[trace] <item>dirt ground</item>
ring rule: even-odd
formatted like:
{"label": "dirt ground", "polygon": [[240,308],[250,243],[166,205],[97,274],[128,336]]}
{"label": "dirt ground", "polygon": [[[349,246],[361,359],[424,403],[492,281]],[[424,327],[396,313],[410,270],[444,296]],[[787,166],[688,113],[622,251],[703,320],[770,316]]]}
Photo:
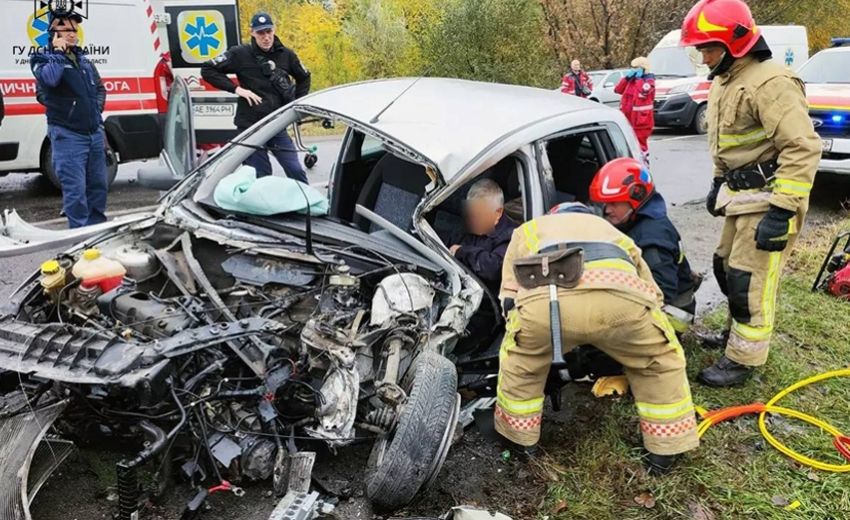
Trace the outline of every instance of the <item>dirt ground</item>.
{"label": "dirt ground", "polygon": [[[350,446],[335,456],[327,452],[319,452],[314,470],[314,489],[336,496],[339,502],[333,514],[340,519],[370,519],[438,517],[456,505],[473,505],[503,512],[517,518],[530,518],[547,493],[550,479],[546,471],[504,455],[503,449],[485,439],[473,424],[453,447],[437,481],[408,507],[389,516],[375,515],[365,497],[362,482],[369,446]],[[114,491],[114,465],[121,456],[82,450],[67,460],[42,489],[33,504],[32,515],[35,520],[81,520],[110,519],[117,510],[117,497]],[[551,446],[567,449],[594,431],[594,425],[605,411],[606,402],[591,397],[589,384],[578,384],[565,388],[564,407],[559,413],[547,408],[546,425],[541,443],[542,449]],[[267,519],[277,502],[270,490],[270,482],[243,485],[246,494],[240,498],[227,494],[216,494],[208,499],[199,519],[262,520]],[[191,496],[188,486],[177,484],[170,489],[163,504],[150,508],[144,516],[152,520],[177,520]]]}

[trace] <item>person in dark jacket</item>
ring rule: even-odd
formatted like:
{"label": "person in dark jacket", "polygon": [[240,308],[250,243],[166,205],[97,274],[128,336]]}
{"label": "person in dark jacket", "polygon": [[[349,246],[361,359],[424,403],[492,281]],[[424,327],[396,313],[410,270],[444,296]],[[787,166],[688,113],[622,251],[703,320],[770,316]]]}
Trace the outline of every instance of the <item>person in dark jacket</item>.
{"label": "person in dark jacket", "polygon": [[47,49],[32,56],[31,69],[37,81],[38,100],[45,105],[48,127],[48,135],[52,148],[52,165],[62,186],[64,211],[71,229],[106,222],[105,212],[108,192],[105,140],[102,125],[102,115],[106,99],[106,91],[97,69],[78,45],[78,29],[83,17],[75,13],[56,10],[50,16],[49,32],[51,39]]}
{"label": "person in dark jacket", "polygon": [[454,257],[472,271],[494,294],[498,294],[505,254],[513,232],[516,226],[504,213],[504,193],[496,182],[489,179],[483,179],[473,184],[467,195],[465,209],[466,230],[461,230],[453,234],[447,242]]}
{"label": "person in dark jacket", "polygon": [[655,191],[654,184],[648,170],[638,161],[632,158],[621,158],[607,163],[595,176],[590,187],[591,201],[604,204],[605,217],[608,221],[630,237],[641,250],[655,281],[664,294],[665,310],[676,332],[685,332],[693,322],[696,306],[694,295],[701,280],[694,276],[681,245],[680,234],[667,216],[666,203],[661,194]]}
{"label": "person in dark jacket", "polygon": [[[239,131],[243,131],[274,111],[309,93],[311,77],[309,72],[302,64],[294,51],[284,46],[275,34],[275,27],[269,13],[259,12],[251,18],[251,43],[233,47],[220,56],[203,64],[201,69],[202,77],[215,88],[239,95],[234,123]],[[299,161],[296,149],[285,129],[266,143],[289,177],[307,183],[307,177]],[[258,178],[273,174],[267,151],[257,150],[244,163],[255,168]],[[237,86],[226,74],[235,74],[238,81]],[[292,85],[290,77],[296,80]]]}

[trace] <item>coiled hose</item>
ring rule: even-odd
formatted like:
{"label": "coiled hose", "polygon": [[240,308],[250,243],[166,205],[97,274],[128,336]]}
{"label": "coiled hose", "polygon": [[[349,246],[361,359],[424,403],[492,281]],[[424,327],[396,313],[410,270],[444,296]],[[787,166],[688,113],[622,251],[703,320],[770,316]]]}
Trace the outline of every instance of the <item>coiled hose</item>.
{"label": "coiled hose", "polygon": [[755,403],[750,405],[730,407],[714,411],[697,410],[704,419],[697,429],[701,438],[711,426],[720,422],[746,414],[753,413],[759,413],[759,429],[765,439],[776,449],[799,463],[818,469],[831,472],[850,472],[850,463],[841,465],[823,462],[810,458],[795,451],[779,441],[768,431],[766,424],[766,413],[773,413],[785,415],[799,419],[815,426],[833,435],[833,444],[842,456],[850,462],[850,438],[831,425],[807,414],[787,408],[776,406],[776,403],[789,394],[805,386],[836,377],[850,377],[850,369],[842,369],[817,375],[796,383],[782,391],[765,404]]}

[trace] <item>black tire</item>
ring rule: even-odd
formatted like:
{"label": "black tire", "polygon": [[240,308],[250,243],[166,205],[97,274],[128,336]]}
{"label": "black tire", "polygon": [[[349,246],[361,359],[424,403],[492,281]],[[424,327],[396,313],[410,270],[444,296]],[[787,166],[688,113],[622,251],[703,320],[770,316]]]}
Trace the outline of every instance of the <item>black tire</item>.
{"label": "black tire", "polygon": [[[40,170],[50,181],[57,190],[62,191],[61,184],[54,169],[52,161],[52,145],[48,138],[43,146]],[[107,140],[106,149],[107,186],[111,186],[117,176],[118,162],[116,154]]]}
{"label": "black tire", "polygon": [[704,103],[698,107],[696,111],[692,122],[691,127],[694,133],[698,135],[704,135],[708,132],[707,125],[706,115],[707,107],[707,103]]}
{"label": "black tire", "polygon": [[318,159],[317,155],[310,153],[305,156],[304,160],[304,164],[306,168],[311,169],[315,166],[318,161]]}
{"label": "black tire", "polygon": [[[418,357],[413,366],[413,377],[404,378],[403,385],[408,393],[408,400],[400,416],[396,430],[389,439],[377,441],[368,465],[365,483],[367,494],[374,506],[381,510],[392,511],[407,505],[440,468],[445,457],[448,445],[457,423],[457,374],[454,365],[447,359],[435,353],[424,353]],[[385,448],[381,448],[382,441],[386,443]],[[376,454],[377,449],[381,451],[382,456]]]}

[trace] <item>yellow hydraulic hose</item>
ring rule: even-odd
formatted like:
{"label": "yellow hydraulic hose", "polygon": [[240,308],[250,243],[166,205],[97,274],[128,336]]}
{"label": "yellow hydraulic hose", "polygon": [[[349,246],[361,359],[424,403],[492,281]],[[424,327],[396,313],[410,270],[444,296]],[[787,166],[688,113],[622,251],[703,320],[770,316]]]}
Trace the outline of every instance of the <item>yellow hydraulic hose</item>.
{"label": "yellow hydraulic hose", "polygon": [[732,407],[710,412],[700,410],[700,414],[705,419],[700,423],[698,431],[701,438],[712,425],[747,413],[759,413],[759,429],[766,440],[775,448],[799,463],[825,471],[836,472],[850,472],[850,463],[841,465],[828,463],[809,458],[791,449],[779,441],[768,431],[765,420],[768,412],[790,416],[802,420],[819,428],[834,436],[834,445],[844,457],[850,460],[850,439],[834,427],[816,418],[798,411],[777,406],[777,402],[792,392],[810,384],[837,377],[850,377],[850,369],[843,369],[820,374],[803,380],[787,388],[775,396],[766,404],[756,403],[751,405]]}

